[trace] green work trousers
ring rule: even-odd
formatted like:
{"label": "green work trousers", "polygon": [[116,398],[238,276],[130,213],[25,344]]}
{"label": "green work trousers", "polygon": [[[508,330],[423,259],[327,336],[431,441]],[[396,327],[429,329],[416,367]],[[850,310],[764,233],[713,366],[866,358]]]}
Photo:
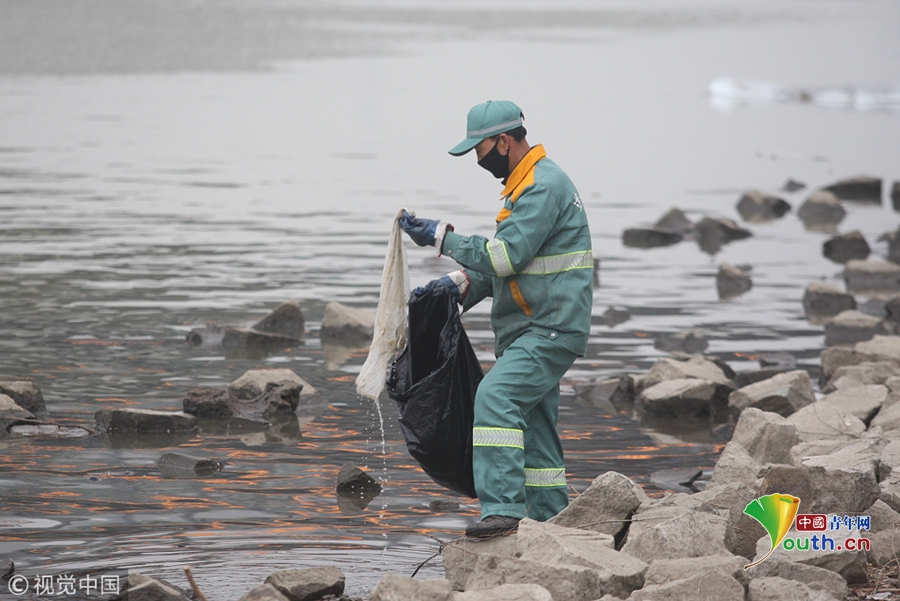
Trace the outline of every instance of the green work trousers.
{"label": "green work trousers", "polygon": [[492,515],[527,517],[540,521],[548,520],[569,505],[562,446],[556,429],[559,400],[559,381],[574,362],[577,355],[545,334],[529,333],[519,337],[506,349],[479,385],[476,396],[473,436],[473,468],[475,485],[481,505],[482,518]]}

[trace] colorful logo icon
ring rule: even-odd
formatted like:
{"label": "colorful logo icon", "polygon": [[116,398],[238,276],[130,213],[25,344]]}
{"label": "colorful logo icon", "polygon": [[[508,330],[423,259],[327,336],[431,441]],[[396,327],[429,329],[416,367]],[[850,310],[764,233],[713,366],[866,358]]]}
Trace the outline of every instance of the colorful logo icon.
{"label": "colorful logo icon", "polygon": [[757,565],[769,557],[781,543],[793,524],[799,508],[800,499],[790,495],[775,493],[756,499],[748,504],[743,512],[758,521],[767,531],[771,540],[771,549],[763,558],[744,567],[745,570]]}

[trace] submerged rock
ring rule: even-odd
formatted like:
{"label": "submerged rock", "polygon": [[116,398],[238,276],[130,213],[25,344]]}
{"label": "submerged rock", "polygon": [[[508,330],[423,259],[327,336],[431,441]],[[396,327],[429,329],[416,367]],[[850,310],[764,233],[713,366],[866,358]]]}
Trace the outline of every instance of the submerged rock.
{"label": "submerged rock", "polygon": [[722,263],[719,268],[716,278],[716,284],[718,295],[721,300],[728,300],[739,296],[748,291],[752,288],[752,280],[743,270],[726,263]]}
{"label": "submerged rock", "polygon": [[197,417],[181,412],[148,410],[142,409],[103,409],[95,412],[95,420],[99,428],[108,433],[166,434],[192,432],[196,429]]}
{"label": "submerged rock", "polygon": [[685,216],[684,212],[677,208],[672,208],[655,223],[654,227],[659,229],[678,233],[684,236],[691,234],[694,224]]}
{"label": "submerged rock", "polygon": [[345,585],[345,577],[341,570],[335,567],[319,567],[321,568],[298,569],[291,569],[274,572],[267,577],[264,584],[272,586],[291,601],[316,601],[328,595],[338,597],[343,594]]}
{"label": "submerged rock", "polygon": [[294,300],[289,300],[280,305],[268,315],[256,324],[252,326],[252,329],[257,331],[300,340],[303,336],[305,325],[305,320],[298,301]]}
{"label": "submerged rock", "polygon": [[745,221],[752,222],[764,222],[783,217],[791,209],[791,205],[783,199],[778,196],[755,190],[744,193],[737,203],[737,211]]}
{"label": "submerged rock", "polygon": [[0,582],[5,582],[9,580],[15,572],[15,566],[13,561],[9,559],[2,559],[0,562]]}
{"label": "submerged rock", "polygon": [[857,304],[852,294],[846,293],[834,286],[820,281],[813,281],[807,287],[803,299],[803,306],[807,318],[813,325],[822,325],[828,319],[837,315],[843,311],[857,309]]}
{"label": "submerged rock", "polygon": [[781,190],[785,192],[794,192],[807,188],[806,184],[802,182],[794,180],[793,178],[789,178],[782,186]]}
{"label": "submerged rock", "polygon": [[656,228],[630,228],[624,230],[622,236],[623,245],[627,247],[638,248],[651,248],[669,246],[679,243],[684,239],[682,233]]}
{"label": "submerged rock", "polygon": [[694,236],[701,250],[709,254],[715,254],[725,244],[752,236],[752,232],[737,225],[734,221],[724,218],[707,218],[703,219],[694,226]]}
{"label": "submerged rock", "polygon": [[337,302],[331,302],[326,305],[325,312],[320,332],[320,339],[332,341],[352,341],[371,340],[375,321],[375,314],[374,310],[350,307]]}
{"label": "submerged rock", "polygon": [[846,265],[843,275],[848,291],[856,293],[887,293],[900,291],[900,265],[882,261],[863,260],[851,260]]}
{"label": "submerged rock", "polygon": [[244,358],[262,358],[272,353],[291,348],[297,345],[298,341],[291,337],[283,336],[241,328],[227,327],[224,331],[221,345],[227,357]]}
{"label": "submerged rock", "polygon": [[825,324],[825,346],[846,345],[851,345],[872,339],[875,335],[886,333],[882,324],[882,320],[855,310],[846,310],[828,320]]}
{"label": "submerged rock", "polygon": [[803,222],[806,229],[830,231],[846,217],[846,211],[839,200],[834,194],[824,191],[818,191],[811,194],[801,206],[798,211],[798,216]]}
{"label": "submerged rock", "polygon": [[823,256],[837,263],[846,263],[851,260],[863,260],[867,258],[871,252],[871,249],[862,233],[857,229],[852,232],[834,237],[823,243]]}
{"label": "submerged rock", "polygon": [[879,178],[864,176],[857,177],[841,180],[823,188],[823,190],[833,193],[836,197],[842,200],[862,202],[868,202],[881,204],[882,200],[882,180]]}
{"label": "submerged rock", "polygon": [[667,352],[679,351],[691,354],[702,353],[709,345],[704,336],[694,329],[690,331],[664,335],[658,338],[654,342],[654,348]]}
{"label": "submerged rock", "polygon": [[339,492],[349,492],[363,490],[381,490],[381,485],[364,471],[353,463],[348,462],[341,467],[337,476],[337,483],[336,487]]}
{"label": "submerged rock", "polygon": [[31,381],[0,381],[0,393],[9,397],[18,405],[28,411],[36,415],[42,414],[47,411],[45,402],[40,388]]}
{"label": "submerged rock", "polygon": [[183,479],[186,478],[202,478],[211,476],[221,471],[225,465],[222,462],[214,460],[197,458],[177,453],[166,453],[157,459],[156,463],[163,478]]}
{"label": "submerged rock", "polygon": [[9,427],[18,424],[32,424],[37,422],[36,417],[29,411],[20,406],[10,397],[4,394],[0,394],[0,435],[3,435]]}
{"label": "submerged rock", "polygon": [[604,313],[601,318],[602,323],[610,327],[614,327],[631,319],[630,313],[626,310],[617,309],[613,307],[609,307]]}

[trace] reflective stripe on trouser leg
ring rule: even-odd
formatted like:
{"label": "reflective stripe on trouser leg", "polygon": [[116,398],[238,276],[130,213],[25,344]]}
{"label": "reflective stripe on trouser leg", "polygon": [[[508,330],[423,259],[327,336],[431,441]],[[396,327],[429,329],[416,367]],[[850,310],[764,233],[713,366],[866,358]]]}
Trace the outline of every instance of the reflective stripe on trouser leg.
{"label": "reflective stripe on trouser leg", "polygon": [[543,402],[527,415],[525,463],[526,467],[526,479],[530,468],[539,470],[534,476],[541,475],[541,479],[533,478],[534,484],[543,484],[543,486],[530,485],[526,480],[526,495],[527,517],[539,521],[546,521],[560,512],[568,505],[568,491],[565,479],[563,448],[556,429],[559,397],[559,388],[557,383],[547,394]]}
{"label": "reflective stripe on trouser leg", "polygon": [[[533,492],[540,491],[535,498],[540,508],[535,518],[547,519],[567,505],[565,486],[541,487],[526,486],[525,466],[536,469],[559,468],[563,465],[562,448],[555,428],[558,405],[558,382],[574,361],[576,355],[550,339],[536,335],[524,335],[508,347],[480,384],[476,396],[473,434],[482,444],[473,445],[473,472],[483,518],[492,515],[502,515],[521,518],[533,514],[527,505]],[[510,431],[523,431],[524,448],[511,439]],[[493,441],[503,445],[489,444]]]}
{"label": "reflective stripe on trouser leg", "polygon": [[536,487],[540,488],[566,486],[565,468],[531,468],[525,467],[525,487]]}

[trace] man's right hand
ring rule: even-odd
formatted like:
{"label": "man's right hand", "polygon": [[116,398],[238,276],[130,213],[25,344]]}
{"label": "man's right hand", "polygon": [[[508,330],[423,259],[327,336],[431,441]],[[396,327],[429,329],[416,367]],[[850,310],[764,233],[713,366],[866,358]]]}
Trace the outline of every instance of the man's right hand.
{"label": "man's right hand", "polygon": [[410,237],[418,246],[435,246],[435,234],[440,220],[420,219],[415,217],[405,210],[399,220],[399,225]]}

